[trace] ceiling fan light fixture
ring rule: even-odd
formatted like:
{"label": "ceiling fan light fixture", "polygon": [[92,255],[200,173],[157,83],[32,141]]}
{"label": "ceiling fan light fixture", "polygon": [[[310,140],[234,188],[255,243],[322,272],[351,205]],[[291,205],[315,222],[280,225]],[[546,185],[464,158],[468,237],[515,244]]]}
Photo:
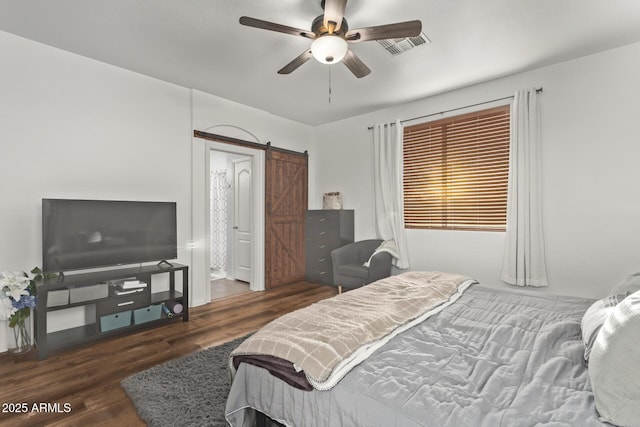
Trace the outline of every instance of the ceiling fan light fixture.
{"label": "ceiling fan light fixture", "polygon": [[348,44],[343,38],[336,35],[328,34],[319,37],[314,40],[311,46],[311,51],[315,59],[324,64],[332,64],[340,62],[346,54],[348,49]]}

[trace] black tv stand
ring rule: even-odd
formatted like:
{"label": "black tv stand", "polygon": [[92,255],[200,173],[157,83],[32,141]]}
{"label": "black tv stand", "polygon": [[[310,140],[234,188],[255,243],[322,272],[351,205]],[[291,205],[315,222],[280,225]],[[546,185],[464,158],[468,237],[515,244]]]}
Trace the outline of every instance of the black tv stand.
{"label": "black tv stand", "polygon": [[[50,352],[154,326],[161,326],[181,317],[185,323],[189,317],[189,299],[188,266],[175,263],[161,263],[161,264],[77,274],[59,275],[58,277],[45,279],[37,283],[37,299],[35,311],[35,328],[37,354],[39,360],[46,359]],[[53,332],[47,332],[47,316],[49,312],[75,308],[84,307],[89,317],[84,325]],[[181,313],[165,313],[163,305],[170,302],[176,302],[182,305],[183,309]],[[124,288],[124,281],[132,281],[134,288],[139,285],[137,289],[131,290]],[[181,272],[181,289],[175,277]],[[168,274],[168,287],[166,277],[159,276]]]}
{"label": "black tv stand", "polygon": [[172,266],[174,265],[166,260],[161,260],[157,265],[158,267],[162,267],[162,265],[166,265],[170,268],[174,267]]}

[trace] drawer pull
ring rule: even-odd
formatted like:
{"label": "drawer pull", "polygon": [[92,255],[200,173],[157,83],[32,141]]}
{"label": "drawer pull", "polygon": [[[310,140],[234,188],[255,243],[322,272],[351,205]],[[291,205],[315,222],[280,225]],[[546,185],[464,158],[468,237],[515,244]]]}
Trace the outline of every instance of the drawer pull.
{"label": "drawer pull", "polygon": [[319,233],[319,235],[323,235],[327,233],[324,231],[323,231]]}
{"label": "drawer pull", "polygon": [[327,273],[324,271],[320,271],[322,272],[317,272],[321,275],[323,275]]}
{"label": "drawer pull", "polygon": [[119,307],[129,305],[134,303],[134,301],[127,301],[129,302],[124,302],[116,304],[119,306]]}
{"label": "drawer pull", "polygon": [[321,218],[320,221],[321,222],[325,221],[327,219],[325,218]]}

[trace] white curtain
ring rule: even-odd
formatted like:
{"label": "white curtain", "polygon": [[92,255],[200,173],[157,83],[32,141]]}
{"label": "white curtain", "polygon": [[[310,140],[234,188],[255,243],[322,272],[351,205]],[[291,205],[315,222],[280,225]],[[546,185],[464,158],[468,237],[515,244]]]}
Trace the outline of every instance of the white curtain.
{"label": "white curtain", "polygon": [[408,250],[404,227],[403,195],[402,142],[403,129],[400,121],[394,123],[378,124],[373,127],[373,142],[374,148],[373,152],[374,198],[374,220],[377,237],[384,240],[394,240],[398,250],[399,257],[394,259],[394,266],[403,269],[409,268]]}
{"label": "white curtain", "polygon": [[506,237],[502,276],[502,280],[512,285],[541,287],[548,285],[545,263],[545,258],[542,219],[540,173],[540,123],[537,90],[534,88],[518,91],[515,95],[511,108],[511,134]]}

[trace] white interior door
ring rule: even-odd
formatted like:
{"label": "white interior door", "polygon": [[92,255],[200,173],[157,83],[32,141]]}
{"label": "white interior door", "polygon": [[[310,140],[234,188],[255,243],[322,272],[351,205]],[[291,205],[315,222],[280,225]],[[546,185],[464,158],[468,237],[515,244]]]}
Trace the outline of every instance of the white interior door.
{"label": "white interior door", "polygon": [[252,272],[251,258],[252,250],[252,182],[252,169],[251,158],[233,160],[235,186],[234,197],[234,224],[233,228],[234,254],[234,275],[235,279],[247,282],[251,282]]}

